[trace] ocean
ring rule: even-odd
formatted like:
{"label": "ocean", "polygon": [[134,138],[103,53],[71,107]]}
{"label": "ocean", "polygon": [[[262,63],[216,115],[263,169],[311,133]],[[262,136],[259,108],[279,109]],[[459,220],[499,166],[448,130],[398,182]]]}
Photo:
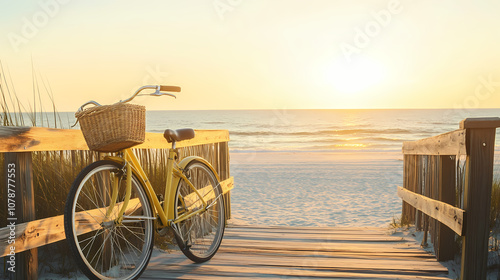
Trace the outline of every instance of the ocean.
{"label": "ocean", "polygon": [[[166,128],[178,128],[191,127],[197,129],[229,129],[231,139],[230,148],[232,152],[253,151],[263,152],[268,151],[307,151],[314,152],[346,150],[351,151],[374,151],[401,150],[402,142],[421,139],[454,130],[459,128],[459,122],[466,117],[500,117],[500,109],[478,109],[460,110],[446,109],[424,110],[281,110],[209,111],[153,111],[147,113],[147,130],[153,132],[162,132]],[[497,137],[497,147],[500,143],[500,137]]]}

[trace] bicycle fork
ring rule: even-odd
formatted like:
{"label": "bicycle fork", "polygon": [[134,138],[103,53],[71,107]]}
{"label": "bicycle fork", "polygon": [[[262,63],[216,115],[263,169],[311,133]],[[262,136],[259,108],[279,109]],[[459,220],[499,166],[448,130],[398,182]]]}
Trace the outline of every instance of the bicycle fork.
{"label": "bicycle fork", "polygon": [[[132,168],[129,162],[128,156],[126,152],[124,157],[126,180],[125,197],[123,202],[118,213],[117,218],[113,222],[118,225],[122,223],[124,214],[128,206],[130,199],[131,195],[132,181]],[[112,192],[110,205],[107,210],[104,223],[112,222],[109,219],[111,215],[115,212],[116,203],[118,195],[119,185],[121,175],[114,173],[112,177]]]}

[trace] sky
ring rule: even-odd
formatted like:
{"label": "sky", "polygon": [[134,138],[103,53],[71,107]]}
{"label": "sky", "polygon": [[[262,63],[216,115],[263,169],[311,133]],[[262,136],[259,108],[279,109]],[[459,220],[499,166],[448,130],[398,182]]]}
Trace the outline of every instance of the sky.
{"label": "sky", "polygon": [[425,108],[496,108],[500,103],[500,2],[492,0],[477,1],[353,0],[265,0],[146,1],[60,0],[14,1],[0,0],[0,57],[8,83],[23,103],[33,102],[34,80],[40,89],[44,102],[48,100],[45,88],[51,91],[58,111],[74,111],[86,101],[95,100],[102,104],[110,104],[126,98],[142,85],[151,84],[176,85],[182,88],[176,99],[165,97],[139,97],[134,103],[146,105],[148,110],[277,109]]}

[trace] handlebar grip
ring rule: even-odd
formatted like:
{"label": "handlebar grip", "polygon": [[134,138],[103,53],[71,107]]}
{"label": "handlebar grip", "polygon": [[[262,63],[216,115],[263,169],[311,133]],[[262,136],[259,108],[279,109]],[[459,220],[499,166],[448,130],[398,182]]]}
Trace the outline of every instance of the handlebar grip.
{"label": "handlebar grip", "polygon": [[177,86],[168,86],[160,85],[160,91],[177,92],[181,92],[181,88]]}

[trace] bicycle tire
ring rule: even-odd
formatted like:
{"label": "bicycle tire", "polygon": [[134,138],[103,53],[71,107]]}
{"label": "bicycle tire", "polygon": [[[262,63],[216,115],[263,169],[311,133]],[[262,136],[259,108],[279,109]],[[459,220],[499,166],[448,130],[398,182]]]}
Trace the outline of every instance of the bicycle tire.
{"label": "bicycle tire", "polygon": [[[220,185],[215,175],[209,167],[204,163],[197,160],[192,160],[186,167],[184,171],[188,176],[188,179],[202,196],[213,198],[207,201],[207,205],[213,205],[206,211],[192,217],[177,224],[178,230],[178,234],[176,234],[176,241],[184,255],[194,262],[199,263],[210,260],[216,253],[221,243],[224,232],[225,222],[224,202]],[[185,181],[180,180],[176,190],[175,213],[175,220],[185,211],[191,207],[200,207],[201,202],[193,191]]]}
{"label": "bicycle tire", "polygon": [[[118,202],[123,201],[126,177],[122,170],[123,166],[113,161],[104,160],[92,163],[81,171],[73,183],[67,199],[65,207],[64,222],[66,237],[80,269],[89,279],[137,279],[143,273],[147,266],[152,252],[154,240],[154,221],[150,219],[139,219],[143,217],[153,217],[151,206],[144,188],[136,176],[132,174],[132,192],[130,201],[122,224],[116,224],[113,220],[120,208]],[[111,219],[104,221],[111,197],[108,187],[113,180],[118,180],[119,190],[115,206],[111,212]],[[81,234],[79,233],[91,227],[91,231]]]}

